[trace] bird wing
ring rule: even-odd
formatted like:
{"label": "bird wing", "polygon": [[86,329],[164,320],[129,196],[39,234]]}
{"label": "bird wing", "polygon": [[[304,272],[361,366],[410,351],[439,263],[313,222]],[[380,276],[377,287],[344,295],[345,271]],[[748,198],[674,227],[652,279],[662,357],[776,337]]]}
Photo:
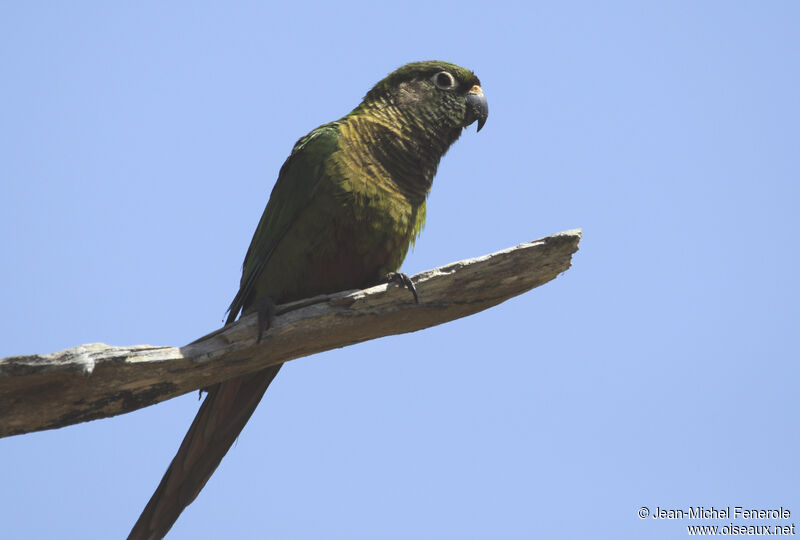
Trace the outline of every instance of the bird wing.
{"label": "bird wing", "polygon": [[251,297],[256,289],[256,285],[275,249],[297,219],[300,213],[312,203],[317,188],[326,174],[325,168],[327,159],[338,147],[339,132],[336,128],[337,123],[333,122],[319,127],[298,141],[281,169],[267,205],[258,225],[244,260],[240,288],[228,309],[226,324],[233,322],[240,311],[247,308],[256,299]]}
{"label": "bird wing", "polygon": [[[196,498],[248,421],[282,364],[278,364],[256,373],[234,378],[211,387],[201,407],[164,476],[130,533],[129,540],[160,539],[167,533],[185,508]],[[316,190],[324,177],[326,158],[337,148],[338,132],[332,123],[319,127],[298,142],[282,168],[245,258],[240,288],[229,309],[228,323],[232,322],[240,311],[247,310],[254,301],[258,281],[275,250],[302,212],[313,202]]]}

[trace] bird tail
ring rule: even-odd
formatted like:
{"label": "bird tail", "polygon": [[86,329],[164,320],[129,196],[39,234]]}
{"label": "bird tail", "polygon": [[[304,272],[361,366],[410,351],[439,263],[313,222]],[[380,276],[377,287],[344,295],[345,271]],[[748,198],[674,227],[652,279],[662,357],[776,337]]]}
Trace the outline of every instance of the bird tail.
{"label": "bird tail", "polygon": [[282,364],[277,364],[254,374],[235,378],[215,385],[211,387],[201,407],[163,478],[128,536],[128,540],[156,540],[164,537],[186,507],[195,499],[215,470],[251,416]]}

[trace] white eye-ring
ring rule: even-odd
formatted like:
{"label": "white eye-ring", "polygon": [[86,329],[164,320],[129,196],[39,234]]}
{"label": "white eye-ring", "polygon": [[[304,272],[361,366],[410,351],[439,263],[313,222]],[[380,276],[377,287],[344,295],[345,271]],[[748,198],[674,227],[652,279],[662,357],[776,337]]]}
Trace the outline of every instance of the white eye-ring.
{"label": "white eye-ring", "polygon": [[448,90],[454,88],[456,84],[454,77],[450,73],[446,71],[440,71],[434,75],[432,79],[435,85],[439,88],[444,90]]}

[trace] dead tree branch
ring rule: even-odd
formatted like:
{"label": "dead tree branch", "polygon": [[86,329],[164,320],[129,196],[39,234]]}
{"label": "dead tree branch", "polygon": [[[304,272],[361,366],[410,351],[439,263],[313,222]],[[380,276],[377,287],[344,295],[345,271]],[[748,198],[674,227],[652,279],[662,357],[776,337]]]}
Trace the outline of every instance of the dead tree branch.
{"label": "dead tree branch", "polygon": [[260,343],[256,344],[256,317],[251,315],[182,347],[140,345],[128,347],[116,347],[98,343],[84,345],[50,354],[0,358],[0,437],[59,427],[129,412],[271,365],[384,336],[415,331],[479,312],[549,281],[568,269],[581,237],[581,230],[571,230],[480,257],[461,261],[420,273],[412,277],[420,296],[420,304],[414,304],[411,294],[394,285],[381,285],[365,289],[320,296],[280,306],[271,327]]}

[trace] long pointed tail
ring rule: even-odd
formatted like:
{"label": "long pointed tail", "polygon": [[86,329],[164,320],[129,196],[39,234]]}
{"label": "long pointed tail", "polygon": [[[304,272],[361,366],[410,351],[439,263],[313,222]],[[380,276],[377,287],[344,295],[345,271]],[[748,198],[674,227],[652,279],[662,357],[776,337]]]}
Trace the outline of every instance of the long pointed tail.
{"label": "long pointed tail", "polygon": [[259,372],[220,383],[211,388],[170,465],[153,495],[129,534],[128,540],[154,540],[163,538],[178,518],[185,507],[195,499],[215,470],[253,413],[269,385],[279,370],[282,363]]}

